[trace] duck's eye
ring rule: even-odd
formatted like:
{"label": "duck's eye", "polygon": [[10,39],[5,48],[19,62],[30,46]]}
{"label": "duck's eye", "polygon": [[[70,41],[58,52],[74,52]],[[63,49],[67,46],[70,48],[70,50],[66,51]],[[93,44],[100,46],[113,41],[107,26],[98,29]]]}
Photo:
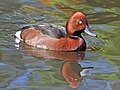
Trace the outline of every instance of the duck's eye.
{"label": "duck's eye", "polygon": [[83,23],[80,19],[79,24],[81,25]]}

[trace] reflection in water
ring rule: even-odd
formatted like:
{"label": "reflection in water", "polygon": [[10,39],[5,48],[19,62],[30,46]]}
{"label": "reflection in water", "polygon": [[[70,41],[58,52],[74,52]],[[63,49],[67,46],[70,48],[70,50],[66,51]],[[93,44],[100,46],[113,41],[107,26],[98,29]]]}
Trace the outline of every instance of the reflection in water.
{"label": "reflection in water", "polygon": [[42,49],[37,48],[29,46],[24,43],[21,44],[21,49],[27,54],[29,54],[35,57],[37,57],[49,59],[65,60],[62,65],[61,70],[62,75],[66,82],[67,81],[68,83],[70,88],[76,88],[80,85],[79,84],[83,78],[83,77],[88,75],[88,73],[86,73],[86,69],[87,70],[93,69],[93,67],[82,67],[78,62],[84,59],[85,55],[85,52],[78,52],[80,53],[74,52],[63,52],[53,51]]}
{"label": "reflection in water", "polygon": [[73,88],[77,88],[80,82],[83,78],[83,76],[87,76],[87,73],[85,73],[86,70],[93,69],[93,67],[81,67],[81,65],[76,62],[68,61],[67,61],[63,63],[61,70],[63,76],[65,80],[69,83],[69,87]]}
{"label": "reflection in water", "polygon": [[22,43],[22,49],[23,49],[25,53],[32,55],[36,57],[41,57],[47,59],[51,59],[66,60],[75,61],[79,61],[84,59],[85,53],[83,52],[78,52],[80,53],[74,52],[65,52],[53,51],[42,49],[37,48],[29,46],[24,43]]}

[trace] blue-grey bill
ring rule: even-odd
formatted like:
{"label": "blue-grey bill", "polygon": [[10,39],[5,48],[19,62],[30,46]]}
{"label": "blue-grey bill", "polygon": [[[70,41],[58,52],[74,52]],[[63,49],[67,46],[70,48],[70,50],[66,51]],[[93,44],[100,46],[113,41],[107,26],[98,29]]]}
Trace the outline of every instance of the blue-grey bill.
{"label": "blue-grey bill", "polygon": [[92,31],[88,25],[87,25],[84,31],[85,32],[90,35],[93,36],[97,37],[96,33],[92,32]]}

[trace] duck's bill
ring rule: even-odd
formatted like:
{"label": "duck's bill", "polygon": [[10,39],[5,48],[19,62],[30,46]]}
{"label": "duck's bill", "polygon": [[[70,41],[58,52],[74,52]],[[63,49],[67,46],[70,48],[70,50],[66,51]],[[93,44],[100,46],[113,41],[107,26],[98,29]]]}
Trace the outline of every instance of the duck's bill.
{"label": "duck's bill", "polygon": [[90,35],[93,36],[97,37],[96,33],[92,32],[92,31],[88,24],[87,25],[84,31],[85,32]]}

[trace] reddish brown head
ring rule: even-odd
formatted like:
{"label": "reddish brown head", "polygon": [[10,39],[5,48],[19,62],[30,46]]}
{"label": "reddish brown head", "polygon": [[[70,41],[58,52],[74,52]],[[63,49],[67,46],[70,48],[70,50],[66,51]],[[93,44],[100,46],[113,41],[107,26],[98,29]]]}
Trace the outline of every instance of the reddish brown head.
{"label": "reddish brown head", "polygon": [[[87,22],[86,16],[83,13],[79,12],[74,13],[73,15],[69,17],[68,21],[67,21],[67,24],[66,24],[66,30],[68,34],[71,36],[79,36],[81,34],[81,32],[83,32],[85,29],[87,25],[88,31],[87,32],[88,34],[91,33],[91,32],[88,33],[88,31],[90,31],[90,28],[89,29],[88,22]],[[94,36],[93,34],[90,35]],[[96,36],[96,35],[95,36]]]}

